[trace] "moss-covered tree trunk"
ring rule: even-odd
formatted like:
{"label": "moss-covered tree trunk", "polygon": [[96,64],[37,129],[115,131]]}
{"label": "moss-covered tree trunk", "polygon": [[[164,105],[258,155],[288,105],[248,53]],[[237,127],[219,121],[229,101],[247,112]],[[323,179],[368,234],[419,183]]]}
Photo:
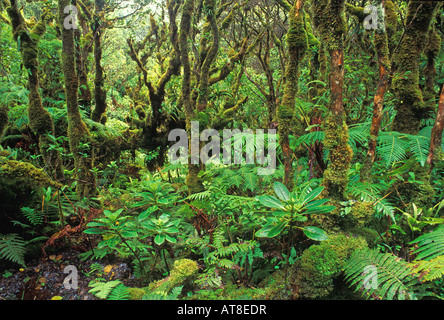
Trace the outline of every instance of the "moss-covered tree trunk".
{"label": "moss-covered tree trunk", "polygon": [[315,0],[312,2],[314,14],[314,24],[323,41],[330,56],[330,107],[329,113],[323,124],[325,134],[324,145],[329,151],[329,162],[327,168],[324,172],[323,186],[325,187],[324,193],[330,197],[337,200],[343,200],[345,197],[345,190],[348,183],[348,173],[353,154],[348,142],[349,141],[348,128],[345,122],[343,103],[344,63],[343,38],[346,30],[345,15],[345,0]]}
{"label": "moss-covered tree trunk", "polygon": [[12,0],[7,10],[11,22],[14,40],[16,40],[23,60],[23,65],[28,72],[28,78],[29,100],[28,111],[29,125],[31,129],[39,138],[39,148],[44,160],[45,165],[53,174],[52,178],[56,180],[63,177],[63,171],[61,159],[58,151],[50,148],[51,139],[47,135],[54,133],[54,126],[53,121],[48,111],[43,108],[42,101],[39,91],[38,62],[37,58],[38,54],[38,43],[40,39],[46,31],[46,24],[47,12],[43,14],[41,20],[37,22],[33,28],[29,32],[23,17],[18,8],[16,0]]}
{"label": "moss-covered tree trunk", "polygon": [[421,121],[429,117],[431,111],[423,101],[423,95],[419,86],[419,60],[420,56],[427,44],[429,29],[436,14],[436,9],[439,2],[427,1],[421,1],[411,0],[408,5],[405,21],[406,21],[405,31],[397,49],[393,56],[392,64],[394,69],[394,73],[392,83],[394,93],[397,99],[396,110],[397,112],[392,125],[393,129],[399,132],[412,134],[416,134],[420,129]]}
{"label": "moss-covered tree trunk", "polygon": [[377,16],[380,23],[374,34],[374,44],[378,59],[379,75],[379,79],[373,103],[373,114],[370,132],[369,144],[366,156],[360,174],[360,181],[368,181],[371,176],[371,170],[375,159],[376,151],[377,139],[382,121],[384,96],[388,89],[390,82],[391,64],[389,54],[388,41],[385,26],[384,5],[383,0],[379,0],[375,3],[378,9]]}
{"label": "moss-covered tree trunk", "polygon": [[296,0],[293,6],[289,13],[289,27],[286,38],[288,49],[288,58],[285,73],[285,81],[284,94],[282,99],[282,103],[278,106],[277,113],[279,136],[279,142],[283,153],[284,175],[283,183],[291,190],[294,184],[293,178],[294,176],[294,171],[292,167],[293,157],[293,153],[289,144],[289,135],[293,130],[292,129],[297,126],[301,127],[302,124],[294,117],[296,96],[298,89],[299,67],[308,46],[308,41],[307,34],[304,23],[304,14],[303,10],[304,0]]}
{"label": "moss-covered tree trunk", "polygon": [[96,195],[96,184],[95,177],[92,171],[93,165],[90,151],[92,147],[91,144],[90,134],[80,115],[78,103],[78,79],[76,71],[75,56],[74,30],[65,28],[64,22],[70,14],[64,13],[64,8],[70,4],[70,0],[58,0],[59,12],[59,23],[62,35],[62,63],[64,76],[67,110],[68,132],[69,146],[74,158],[77,182],[76,193],[81,199],[85,197],[89,198]]}
{"label": "moss-covered tree trunk", "polygon": [[102,56],[102,45],[101,41],[103,28],[101,27],[102,21],[102,12],[104,8],[105,2],[104,0],[95,0],[95,10],[93,20],[94,48],[95,73],[94,86],[94,92],[95,108],[91,116],[91,119],[97,122],[101,122],[102,117],[106,110],[106,92],[104,89],[104,73],[103,68],[101,64]]}
{"label": "moss-covered tree trunk", "polygon": [[428,159],[427,157],[427,162],[430,166],[432,168],[435,161],[438,160],[443,160],[443,152],[441,147],[442,143],[442,138],[444,126],[444,85],[443,85],[440,96],[437,111],[435,123],[432,129],[430,145]]}

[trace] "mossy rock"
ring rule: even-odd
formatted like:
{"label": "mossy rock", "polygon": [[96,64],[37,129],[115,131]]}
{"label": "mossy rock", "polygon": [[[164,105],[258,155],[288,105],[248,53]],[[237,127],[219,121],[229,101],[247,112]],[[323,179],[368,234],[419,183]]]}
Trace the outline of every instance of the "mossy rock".
{"label": "mossy rock", "polygon": [[197,262],[189,259],[179,259],[174,262],[170,275],[163,279],[151,282],[147,287],[141,288],[130,288],[130,294],[131,300],[141,300],[146,295],[158,294],[159,295],[168,295],[173,288],[183,285],[186,281],[191,279],[196,273],[197,275],[198,267]]}
{"label": "mossy rock", "polygon": [[331,235],[329,239],[311,247],[304,251],[301,257],[296,264],[295,268],[297,271],[297,287],[299,290],[298,295],[302,298],[313,299],[327,297],[334,289],[334,281],[337,279],[351,254],[357,249],[368,247],[366,240],[361,237],[352,237],[342,234]]}
{"label": "mossy rock", "polygon": [[265,280],[261,282],[260,286],[265,289],[265,295],[266,299],[276,300],[299,299],[318,299],[326,297],[334,291],[336,282],[340,275],[347,260],[356,249],[368,247],[366,240],[361,237],[352,237],[342,234],[330,235],[328,240],[312,246],[305,250],[295,264],[287,268],[276,271]]}

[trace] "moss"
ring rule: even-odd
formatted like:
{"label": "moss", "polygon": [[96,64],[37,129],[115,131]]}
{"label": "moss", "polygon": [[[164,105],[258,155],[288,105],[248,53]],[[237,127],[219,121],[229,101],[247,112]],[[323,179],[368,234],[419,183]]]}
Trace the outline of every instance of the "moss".
{"label": "moss", "polygon": [[350,237],[340,234],[331,236],[328,240],[322,242],[318,245],[313,245],[304,251],[300,259],[295,267],[297,271],[296,281],[299,289],[298,295],[302,298],[314,299],[328,296],[334,290],[334,281],[340,274],[347,260],[355,250],[367,247],[366,239],[359,237]]}
{"label": "moss", "polygon": [[144,289],[140,288],[128,288],[129,293],[130,297],[129,299],[132,300],[142,300],[142,298],[146,293],[146,291]]}
{"label": "moss", "polygon": [[47,187],[50,186],[57,188],[63,187],[61,184],[50,179],[48,175],[41,169],[35,167],[30,163],[13,160],[8,160],[4,157],[0,157],[0,180],[3,189],[8,186],[21,189],[23,188],[34,189],[43,186]]}
{"label": "moss", "polygon": [[393,127],[396,131],[405,133],[414,134],[419,131],[422,120],[426,119],[429,115],[429,111],[425,106],[423,99],[422,93],[419,87],[419,58],[427,43],[427,37],[431,23],[436,15],[436,8],[438,4],[434,2],[427,2],[411,1],[408,6],[408,10],[406,20],[411,21],[409,27],[405,31],[403,39],[393,57],[393,65],[395,72],[392,82],[393,90],[398,102],[396,106],[396,115],[393,122]]}
{"label": "moss", "polygon": [[345,9],[344,0],[333,0],[327,1],[325,0],[321,1],[313,1],[312,5],[314,16],[314,24],[324,41],[328,50],[330,51],[337,50],[342,48],[342,38],[346,31]]}
{"label": "moss", "polygon": [[131,300],[141,300],[145,294],[157,294],[166,295],[170,293],[172,289],[183,284],[186,281],[196,274],[198,270],[198,266],[196,262],[192,260],[186,259],[179,259],[174,262],[170,275],[163,279],[152,282],[147,287],[143,288],[131,288],[130,291]]}
{"label": "moss", "polygon": [[0,139],[1,139],[3,135],[8,124],[8,109],[6,106],[2,105],[0,105]]}
{"label": "moss", "polygon": [[186,300],[194,300],[261,300],[265,298],[266,291],[264,289],[260,288],[246,287],[242,286],[240,287],[234,284],[229,284],[215,290],[200,290]]}
{"label": "moss", "polygon": [[329,163],[327,168],[324,172],[324,177],[323,184],[325,187],[325,194],[334,199],[343,200],[345,199],[345,192],[348,182],[348,173],[350,166],[353,152],[348,142],[349,140],[348,128],[346,124],[339,125],[333,115],[329,115],[324,123],[324,131],[325,135],[324,142],[324,146],[330,151],[329,156]]}
{"label": "moss", "polygon": [[368,13],[364,13],[364,8],[362,7],[354,6],[348,3],[346,3],[346,11],[350,14],[358,18],[359,23],[363,23],[364,19],[368,16]]}

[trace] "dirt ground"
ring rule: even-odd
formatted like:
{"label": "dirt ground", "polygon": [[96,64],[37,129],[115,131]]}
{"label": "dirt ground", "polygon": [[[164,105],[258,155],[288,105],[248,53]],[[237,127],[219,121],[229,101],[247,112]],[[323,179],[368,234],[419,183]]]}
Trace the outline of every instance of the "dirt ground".
{"label": "dirt ground", "polygon": [[[91,281],[99,277],[105,279],[106,281],[119,279],[124,284],[129,286],[137,281],[131,273],[129,266],[123,262],[116,262],[108,264],[103,261],[99,261],[89,260],[81,261],[78,256],[79,252],[72,250],[68,250],[30,261],[25,268],[19,266],[3,270],[0,274],[0,300],[97,300],[96,297],[88,292],[91,288],[88,286]],[[78,289],[69,288],[65,288],[64,281],[66,277],[73,275],[73,273],[64,273],[64,270],[67,265],[74,266],[77,271]]]}

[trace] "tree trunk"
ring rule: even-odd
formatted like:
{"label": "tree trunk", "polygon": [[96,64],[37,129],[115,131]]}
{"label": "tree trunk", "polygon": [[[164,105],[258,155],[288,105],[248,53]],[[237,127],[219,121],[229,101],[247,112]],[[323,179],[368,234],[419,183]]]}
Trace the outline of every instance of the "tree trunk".
{"label": "tree trunk", "polygon": [[296,0],[289,14],[289,28],[287,32],[288,58],[285,73],[285,83],[283,99],[277,110],[277,115],[279,135],[279,142],[283,153],[284,175],[283,183],[291,190],[294,184],[294,170],[292,167],[293,158],[294,156],[289,144],[289,134],[293,131],[292,128],[298,126],[302,126],[302,124],[295,124],[299,121],[294,117],[296,96],[298,89],[299,65],[303,58],[308,45],[307,33],[305,29],[303,8],[304,0]]}
{"label": "tree trunk", "polygon": [[433,168],[433,164],[436,160],[438,155],[440,154],[442,159],[442,149],[441,147],[442,143],[442,139],[444,124],[444,85],[443,85],[440,96],[439,100],[437,113],[435,123],[433,127],[431,135],[431,139],[429,153],[427,160],[427,164],[428,163],[432,169]]}
{"label": "tree trunk", "polygon": [[106,110],[106,92],[104,89],[104,76],[103,67],[101,66],[102,54],[102,46],[101,41],[103,28],[101,26],[102,22],[100,16],[102,13],[105,4],[104,0],[95,0],[95,8],[93,29],[94,37],[94,53],[95,69],[94,90],[95,108],[93,112],[91,117],[93,121],[100,122],[102,117]]}
{"label": "tree trunk", "polygon": [[11,0],[11,5],[7,10],[10,18],[13,31],[13,36],[16,41],[20,41],[19,47],[23,62],[23,66],[28,70],[28,78],[29,100],[28,111],[29,125],[31,129],[39,138],[39,148],[43,158],[46,167],[52,171],[53,179],[57,180],[63,178],[63,172],[62,163],[58,151],[49,148],[52,141],[47,135],[54,133],[54,126],[53,121],[48,111],[43,108],[42,101],[39,91],[38,64],[37,58],[38,52],[37,46],[40,39],[46,31],[46,13],[42,15],[42,20],[38,21],[31,31],[28,32],[23,17],[19,11],[15,0]]}
{"label": "tree trunk", "polygon": [[387,35],[385,27],[384,6],[384,0],[379,0],[378,9],[378,21],[382,21],[381,25],[375,32],[375,46],[378,58],[379,74],[379,79],[377,88],[373,103],[373,114],[370,132],[369,144],[366,156],[360,174],[360,182],[368,181],[371,176],[371,170],[375,159],[376,151],[377,139],[379,132],[382,119],[383,103],[385,94],[388,89],[390,82],[391,63],[390,62]]}
{"label": "tree trunk", "polygon": [[424,104],[423,95],[419,86],[419,58],[427,43],[429,29],[436,13],[436,8],[439,2],[410,0],[406,17],[406,28],[398,49],[394,54],[392,62],[394,70],[393,83],[394,93],[398,102],[396,106],[396,115],[393,122],[393,129],[399,132],[411,134],[416,134],[420,129],[421,121],[429,117],[430,109]]}
{"label": "tree trunk", "polygon": [[64,21],[68,14],[64,13],[64,8],[70,4],[70,0],[58,0],[59,10],[59,21],[61,26],[62,40],[62,62],[64,77],[67,108],[68,136],[70,149],[73,154],[76,172],[77,183],[76,192],[80,199],[92,197],[96,195],[96,183],[94,175],[92,171],[93,166],[90,151],[92,147],[91,144],[90,134],[80,115],[78,104],[78,80],[75,67],[75,51],[74,34],[73,29],[68,29],[64,27]]}

